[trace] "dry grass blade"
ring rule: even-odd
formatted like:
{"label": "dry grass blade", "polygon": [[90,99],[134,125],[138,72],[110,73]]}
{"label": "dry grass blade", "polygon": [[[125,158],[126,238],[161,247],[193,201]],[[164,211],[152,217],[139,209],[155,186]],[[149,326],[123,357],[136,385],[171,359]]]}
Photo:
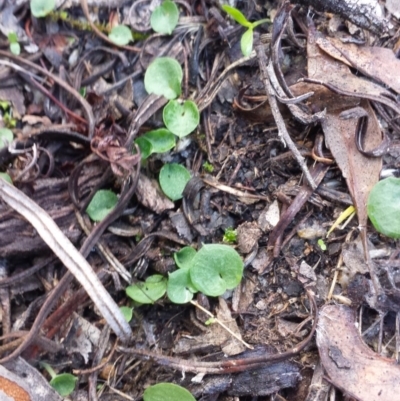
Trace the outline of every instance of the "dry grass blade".
{"label": "dry grass blade", "polygon": [[121,340],[126,341],[131,337],[131,330],[129,325],[124,318],[116,303],[105,289],[87,261],[62,232],[48,214],[27,196],[15,187],[0,178],[0,197],[11,207],[28,220],[37,231],[41,237],[81,284],[100,311],[107,322]]}

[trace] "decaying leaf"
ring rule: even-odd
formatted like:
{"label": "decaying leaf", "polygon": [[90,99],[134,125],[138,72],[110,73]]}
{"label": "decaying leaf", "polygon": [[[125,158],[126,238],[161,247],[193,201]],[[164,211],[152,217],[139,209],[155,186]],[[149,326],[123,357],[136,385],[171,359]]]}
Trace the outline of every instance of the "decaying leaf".
{"label": "decaying leaf", "polygon": [[330,305],[324,307],[319,314],[317,333],[317,344],[322,364],[329,376],[331,382],[350,396],[361,401],[393,401],[400,392],[400,368],[395,361],[381,356],[374,352],[363,343],[355,323],[355,312],[347,306],[339,305]]}
{"label": "decaying leaf", "polygon": [[332,57],[356,69],[365,75],[373,79],[386,85],[400,94],[400,76],[393,71],[400,71],[400,60],[395,55],[391,49],[381,47],[359,46],[352,43],[344,43],[340,40],[336,38],[329,38],[320,36],[316,41],[317,45],[324,51]]}

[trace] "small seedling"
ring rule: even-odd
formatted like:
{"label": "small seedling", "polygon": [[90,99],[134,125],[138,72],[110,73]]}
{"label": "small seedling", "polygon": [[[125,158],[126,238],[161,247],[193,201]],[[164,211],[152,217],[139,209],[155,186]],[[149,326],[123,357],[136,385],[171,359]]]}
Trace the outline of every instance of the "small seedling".
{"label": "small seedling", "polygon": [[6,128],[0,128],[0,149],[4,147],[6,147],[12,142],[14,138],[14,134],[13,133],[10,129]]}
{"label": "small seedling", "polygon": [[21,50],[20,44],[18,42],[18,38],[15,32],[12,32],[8,34],[8,40],[10,44],[10,49],[11,53],[15,55],[19,55]]}
{"label": "small seedling", "polygon": [[108,36],[111,41],[120,46],[124,46],[128,44],[129,42],[133,41],[133,38],[131,30],[128,27],[124,25],[118,25],[114,27],[113,27],[111,31]]}
{"label": "small seedling", "polygon": [[139,147],[141,152],[142,160],[147,159],[151,154],[156,153],[163,153],[168,151],[175,147],[176,141],[175,136],[171,132],[164,128],[148,132],[135,140],[135,142]]}
{"label": "small seedling", "polygon": [[184,388],[178,385],[170,383],[159,383],[149,387],[144,391],[143,398],[144,401],[196,401],[192,394]]}
{"label": "small seedling", "polygon": [[175,59],[167,57],[161,57],[155,59],[148,67],[145,73],[144,83],[146,91],[150,94],[162,95],[168,99],[176,99],[181,93],[181,86],[183,75],[182,69],[179,63]]}
{"label": "small seedling", "polygon": [[212,173],[214,170],[214,166],[210,163],[207,161],[205,161],[202,166],[205,172],[208,173]]}
{"label": "small seedling", "polygon": [[163,297],[166,292],[167,286],[167,279],[161,275],[156,274],[148,277],[145,282],[138,282],[126,288],[126,293],[128,297],[141,304],[152,304],[158,300]]}
{"label": "small seedling", "polygon": [[319,239],[317,242],[318,245],[322,251],[326,251],[327,249],[326,243],[322,240],[324,239]]}
{"label": "small seedling", "polygon": [[369,218],[377,231],[391,238],[400,238],[400,178],[390,177],[377,183],[370,192],[367,204],[367,209]]}
{"label": "small seedling", "polygon": [[48,372],[51,377],[50,385],[63,397],[67,397],[69,395],[73,392],[75,388],[76,382],[78,378],[71,374],[65,373],[57,375],[53,369],[49,364],[45,363],[41,363],[41,366]]}
{"label": "small seedling", "polygon": [[12,180],[9,174],[1,172],[0,173],[0,179],[2,179],[9,183],[9,184],[13,184]]}
{"label": "small seedling", "polygon": [[230,243],[228,244],[236,243],[237,241],[237,230],[236,230],[232,228],[226,228],[224,233],[223,240],[224,243]]}
{"label": "small seedling", "polygon": [[334,223],[330,228],[327,233],[326,237],[328,238],[331,233],[344,221],[347,219],[348,219],[345,224],[346,226],[348,222],[355,214],[355,207],[353,206],[349,206],[346,210],[341,213]]}
{"label": "small seedling", "polygon": [[190,172],[184,167],[175,163],[170,164],[165,164],[160,171],[159,181],[161,188],[167,197],[168,197],[173,201],[180,200],[183,196],[183,192],[187,183],[191,177]]}
{"label": "small seedling", "polygon": [[102,220],[113,210],[116,205],[118,201],[117,195],[113,192],[109,190],[99,190],[93,197],[86,210],[87,213],[92,220],[97,222]]}
{"label": "small seedling", "polygon": [[163,110],[163,120],[168,130],[180,138],[184,137],[191,133],[196,128],[199,123],[200,119],[200,114],[196,104],[192,101],[187,100],[182,104],[176,100],[170,100]]}
{"label": "small seedling", "polygon": [[163,34],[171,34],[175,28],[178,22],[179,18],[179,12],[178,8],[174,2],[169,0],[165,0],[160,6],[156,7],[151,16],[150,23],[153,30],[158,33]]}
{"label": "small seedling", "polygon": [[122,306],[121,305],[120,310],[125,319],[128,323],[132,320],[133,314],[133,309],[132,307]]}
{"label": "small seedling", "polygon": [[45,17],[54,10],[56,5],[55,0],[31,0],[30,4],[31,12],[34,17],[39,18]]}
{"label": "small seedling", "polygon": [[247,19],[237,8],[226,5],[223,5],[222,7],[224,11],[228,13],[235,21],[246,28],[247,28],[241,39],[241,50],[244,56],[249,56],[253,49],[253,32],[256,27],[271,20],[267,19],[263,19],[252,23],[247,20]]}

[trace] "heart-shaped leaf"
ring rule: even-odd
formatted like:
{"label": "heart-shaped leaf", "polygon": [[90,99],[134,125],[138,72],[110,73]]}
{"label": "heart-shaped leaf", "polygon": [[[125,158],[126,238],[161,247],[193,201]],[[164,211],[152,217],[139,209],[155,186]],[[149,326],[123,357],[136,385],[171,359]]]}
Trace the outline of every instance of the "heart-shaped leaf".
{"label": "heart-shaped leaf", "polygon": [[137,302],[141,304],[152,304],[162,297],[165,294],[167,285],[167,280],[164,276],[160,275],[152,275],[147,278],[145,282],[139,282],[126,288],[126,294],[132,299]]}
{"label": "heart-shaped leaf", "polygon": [[193,248],[188,246],[183,248],[179,251],[175,253],[174,254],[174,258],[175,262],[179,268],[183,269],[185,268],[189,268],[196,253],[196,250]]}
{"label": "heart-shaped leaf", "polygon": [[161,95],[168,99],[174,99],[181,94],[181,85],[183,74],[180,64],[174,59],[167,57],[161,57],[154,60],[148,67],[145,74],[144,83],[146,91],[150,94],[152,93],[157,95]]}
{"label": "heart-shaped leaf", "polygon": [[30,5],[32,15],[38,18],[44,17],[48,15],[49,13],[55,9],[55,0],[31,0]]}
{"label": "heart-shaped leaf", "polygon": [[164,107],[163,114],[163,120],[165,124],[169,131],[181,138],[189,134],[198,126],[200,118],[200,114],[198,110],[197,105],[192,101],[186,101],[182,104],[176,100],[172,100]]}
{"label": "heart-shaped leaf", "polygon": [[71,374],[67,373],[63,373],[63,374],[56,375],[50,382],[50,384],[62,397],[66,397],[71,394],[74,390],[75,388],[76,382],[78,378]]}
{"label": "heart-shaped leaf", "polygon": [[109,190],[99,190],[93,197],[86,210],[86,211],[90,218],[94,221],[100,221],[104,219],[114,208],[118,202],[118,198],[116,194]]}
{"label": "heart-shaped leaf", "polygon": [[220,296],[228,289],[233,289],[239,284],[242,278],[243,268],[243,262],[239,255],[231,246],[218,244],[209,244],[204,246],[197,252],[192,261],[192,265],[190,268],[190,277],[193,284],[198,290],[206,295],[213,296]]}
{"label": "heart-shaped leaf", "polygon": [[169,0],[165,0],[160,6],[156,7],[151,16],[150,22],[152,29],[156,32],[163,34],[171,34],[175,28],[178,22],[179,18],[179,12],[178,8],[174,2]]}
{"label": "heart-shaped leaf", "polygon": [[197,291],[191,282],[190,277],[189,268],[179,269],[170,274],[169,275],[167,287],[167,293],[168,297],[173,303],[182,304],[186,303],[192,300],[193,294]]}
{"label": "heart-shaped leaf", "polygon": [[371,191],[368,198],[367,207],[368,215],[376,230],[392,238],[400,238],[400,178],[389,177],[377,183]]}
{"label": "heart-shaped leaf", "polygon": [[114,27],[113,27],[111,31],[108,36],[111,41],[118,45],[123,46],[127,45],[130,41],[133,41],[133,38],[131,30],[126,26],[124,25],[118,25]]}
{"label": "heart-shaped leaf", "polygon": [[187,183],[191,177],[190,172],[184,167],[175,163],[164,165],[160,172],[159,179],[160,184],[161,188],[166,195],[173,201],[181,199],[183,195],[183,192]]}
{"label": "heart-shaped leaf", "polygon": [[184,388],[178,385],[170,383],[159,383],[149,387],[144,391],[143,397],[144,401],[196,401],[192,394]]}

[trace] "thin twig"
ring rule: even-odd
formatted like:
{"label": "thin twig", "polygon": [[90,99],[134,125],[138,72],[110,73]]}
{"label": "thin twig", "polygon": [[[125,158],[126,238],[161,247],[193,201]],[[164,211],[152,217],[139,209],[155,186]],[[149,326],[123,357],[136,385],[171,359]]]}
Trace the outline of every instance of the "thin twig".
{"label": "thin twig", "polygon": [[258,57],[260,69],[262,74],[263,81],[269,102],[278,130],[279,134],[285,142],[293,154],[300,166],[304,174],[307,181],[313,190],[317,188],[317,187],[308,169],[303,157],[292,140],[287,130],[282,116],[279,110],[275,94],[269,80],[267,69],[267,65],[268,61],[265,52],[264,48],[261,44],[256,47],[256,52]]}

